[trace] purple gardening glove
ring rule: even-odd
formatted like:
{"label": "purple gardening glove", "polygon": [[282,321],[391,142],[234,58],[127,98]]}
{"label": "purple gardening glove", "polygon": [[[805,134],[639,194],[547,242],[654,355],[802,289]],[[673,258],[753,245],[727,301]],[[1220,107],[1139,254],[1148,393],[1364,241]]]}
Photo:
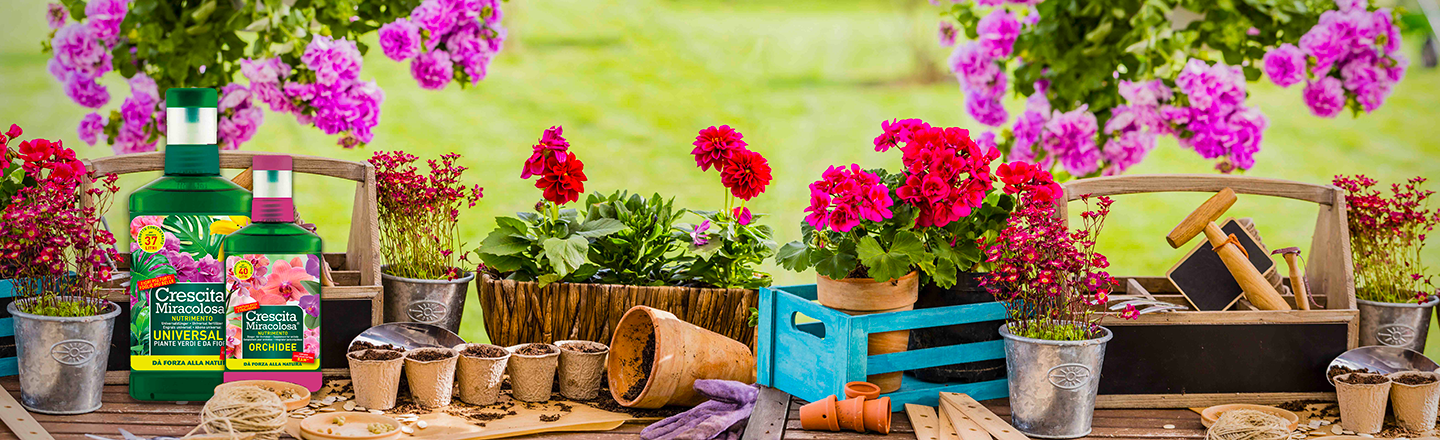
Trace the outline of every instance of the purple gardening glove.
{"label": "purple gardening glove", "polygon": [[733,440],[739,438],[746,421],[754,408],[758,395],[758,388],[738,382],[722,380],[703,380],[695,380],[694,386],[697,391],[711,399],[683,413],[670,417],[646,427],[641,434],[643,440],[707,440],[712,439]]}

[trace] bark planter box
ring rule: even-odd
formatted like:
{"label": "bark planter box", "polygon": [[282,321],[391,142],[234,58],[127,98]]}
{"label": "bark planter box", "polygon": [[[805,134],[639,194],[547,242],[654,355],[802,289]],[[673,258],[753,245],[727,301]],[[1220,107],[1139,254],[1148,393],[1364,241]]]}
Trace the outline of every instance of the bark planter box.
{"label": "bark planter box", "polygon": [[554,283],[541,288],[538,283],[494,279],[482,273],[476,280],[486,331],[494,344],[504,346],[528,343],[547,343],[558,340],[582,340],[609,343],[622,316],[632,307],[642,305],[668,311],[685,321],[749,345],[754,339],[756,329],[748,326],[749,309],[758,305],[758,291],[741,289],[725,289],[661,286]]}
{"label": "bark planter box", "polygon": [[[312,156],[293,156],[294,173],[347,180],[354,183],[354,197],[350,223],[346,225],[319,225],[321,229],[348,227],[348,247],[338,252],[326,252],[322,256],[335,285],[322,287],[321,297],[326,317],[355,317],[360,319],[325,319],[322,324],[320,361],[325,375],[348,375],[346,349],[354,338],[372,326],[382,323],[383,301],[381,284],[379,245],[374,167],[367,163]],[[111,173],[122,175],[163,170],[164,152],[153,152],[122,155],[85,160],[86,169],[95,175]],[[108,363],[107,384],[128,384],[129,350],[111,350]],[[130,316],[128,276],[115,279],[104,288],[107,299],[121,306],[123,316]],[[245,170],[251,166],[254,156],[265,152],[236,151],[221,151],[220,167],[229,170]],[[128,319],[119,319],[112,337],[117,346],[126,347],[131,345]],[[129,272],[130,253],[123,252],[116,262],[118,272]],[[90,202],[82,195],[82,203]]]}
{"label": "bark planter box", "polygon": [[[1311,296],[1320,307],[1299,311],[1293,296],[1283,296],[1295,311],[1258,311],[1243,300],[1232,311],[1184,311],[1144,314],[1132,321],[1107,310],[1100,323],[1114,334],[1108,345],[1097,400],[1097,408],[1172,408],[1201,407],[1229,403],[1276,404],[1297,400],[1335,400],[1334,389],[1323,376],[1331,360],[1357,345],[1359,324],[1344,194],[1338,187],[1253,177],[1202,175],[1138,175],[1082,179],[1064,184],[1066,196],[1056,201],[1065,217],[1065,202],[1079,200],[1083,195],[1110,196],[1133,194],[1188,192],[1213,193],[1229,187],[1242,196],[1241,203],[1265,203],[1275,197],[1313,203],[1318,212],[1307,260],[1306,276]],[[1132,280],[1156,299],[1182,305],[1189,304],[1170,281],[1163,277],[1116,277],[1123,289]],[[1239,216],[1245,213],[1233,208],[1229,214]],[[1109,255],[1113,263],[1126,256]],[[1117,292],[1110,301],[1126,299]],[[1244,359],[1243,366],[1237,368],[1236,359]],[[1105,234],[1124,233],[1112,230]]]}

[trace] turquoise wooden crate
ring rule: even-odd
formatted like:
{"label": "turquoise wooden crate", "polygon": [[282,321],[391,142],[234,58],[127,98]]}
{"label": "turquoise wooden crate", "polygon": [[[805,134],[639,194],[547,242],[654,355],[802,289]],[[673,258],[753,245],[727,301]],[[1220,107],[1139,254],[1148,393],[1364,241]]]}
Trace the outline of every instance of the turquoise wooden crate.
{"label": "turquoise wooden crate", "polygon": [[7,279],[0,279],[0,377],[7,376],[13,376],[18,374],[18,365],[16,357],[16,349],[14,335],[13,319],[5,309],[14,299],[17,294],[15,280]]}
{"label": "turquoise wooden crate", "polygon": [[[812,284],[780,287],[762,288],[760,294],[757,352],[757,377],[760,384],[779,389],[806,401],[817,401],[831,395],[843,396],[844,383],[864,380],[868,375],[1003,358],[1003,341],[989,341],[871,356],[867,356],[869,334],[1004,319],[1006,315],[1002,305],[994,302],[854,316],[823,306],[816,302],[816,286]],[[906,375],[901,390],[883,395],[890,397],[893,411],[901,411],[907,403],[937,406],[939,392],[965,393],[979,400],[1008,397],[1008,383],[1004,379],[974,383],[928,383]]]}

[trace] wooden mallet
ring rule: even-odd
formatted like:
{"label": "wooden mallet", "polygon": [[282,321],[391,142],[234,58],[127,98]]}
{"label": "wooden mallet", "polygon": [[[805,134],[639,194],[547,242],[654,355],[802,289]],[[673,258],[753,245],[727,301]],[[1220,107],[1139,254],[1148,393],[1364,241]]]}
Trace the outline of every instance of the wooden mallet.
{"label": "wooden mallet", "polygon": [[1263,310],[1291,310],[1290,306],[1277,291],[1252,264],[1234,236],[1226,235],[1215,222],[1238,200],[1232,188],[1225,188],[1209,199],[1188,216],[1167,235],[1167,242],[1174,248],[1178,249],[1202,232],[1244,292],[1247,299],[1257,307]]}

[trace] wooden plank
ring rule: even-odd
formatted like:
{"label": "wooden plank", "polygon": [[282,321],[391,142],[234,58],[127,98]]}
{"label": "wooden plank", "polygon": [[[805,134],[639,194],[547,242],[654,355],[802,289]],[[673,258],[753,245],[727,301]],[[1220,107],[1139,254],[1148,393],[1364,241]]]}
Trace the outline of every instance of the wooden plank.
{"label": "wooden plank", "polygon": [[1308,400],[1335,401],[1336,395],[1332,392],[1322,393],[1226,393],[1204,394],[1167,394],[1145,395],[1097,395],[1096,408],[1176,408],[1207,407],[1222,404],[1236,403],[1270,405],[1274,405],[1291,401]]}
{"label": "wooden plank", "polygon": [[934,408],[921,405],[905,404],[905,412],[913,427],[915,436],[917,440],[940,440],[938,436],[939,429],[936,423],[940,420]]}
{"label": "wooden plank", "polygon": [[1030,440],[1025,436],[987,408],[967,395],[955,393],[941,393],[940,398],[942,402],[947,402],[985,429],[992,436],[999,440]]}
{"label": "wooden plank", "polygon": [[50,433],[28,412],[23,408],[9,392],[0,392],[0,416],[4,417],[4,424],[16,435],[23,440],[54,440]]}
{"label": "wooden plank", "polygon": [[917,369],[1004,358],[1004,341],[996,340],[904,351],[887,354],[868,356],[867,374],[876,374]]}
{"label": "wooden plank", "polygon": [[[144,172],[160,171],[164,169],[164,152],[150,152],[102,157],[86,160],[87,169],[93,174],[116,174],[120,175]],[[358,181],[364,179],[365,164],[317,156],[291,155],[294,159],[294,172],[320,175]],[[253,156],[272,153],[249,151],[221,151],[220,156],[220,167],[224,169],[245,169],[250,167],[253,161]]]}
{"label": "wooden plank", "polygon": [[941,398],[940,407],[942,417],[948,421],[951,429],[956,433],[961,440],[991,440],[991,436],[983,427],[967,416],[951,403]]}
{"label": "wooden plank", "polygon": [[1101,325],[1110,326],[1176,325],[1185,324],[1210,325],[1266,324],[1287,324],[1348,323],[1358,316],[1358,310],[1309,310],[1273,311],[1261,310],[1257,311],[1181,311],[1165,313],[1155,313],[1143,315],[1134,320],[1126,320],[1113,313],[1108,313],[1102,317]]}
{"label": "wooden plank", "polygon": [[1238,194],[1248,194],[1287,198],[1308,201],[1328,207],[1334,203],[1333,186],[1312,184],[1278,179],[1238,176],[1187,174],[1164,174],[1160,175],[1133,175],[1092,178],[1073,180],[1062,185],[1066,188],[1066,201],[1078,200],[1083,196],[1109,196],[1129,194],[1177,192],[1218,192],[1225,188],[1231,188]]}

